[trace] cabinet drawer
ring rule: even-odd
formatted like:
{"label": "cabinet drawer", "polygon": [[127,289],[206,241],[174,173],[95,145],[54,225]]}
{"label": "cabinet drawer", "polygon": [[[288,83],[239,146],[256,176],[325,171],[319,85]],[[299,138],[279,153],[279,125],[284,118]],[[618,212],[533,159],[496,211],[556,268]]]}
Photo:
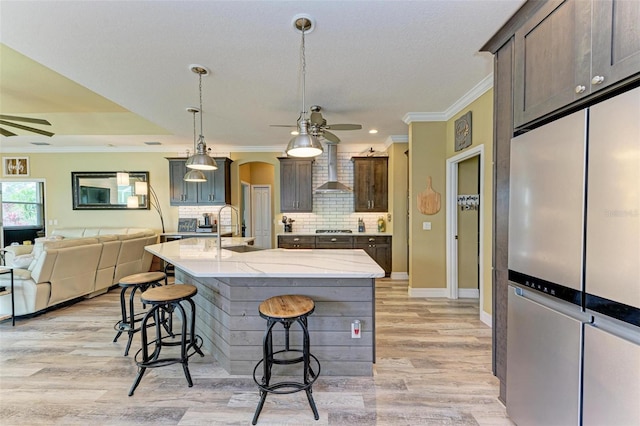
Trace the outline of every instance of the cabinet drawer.
{"label": "cabinet drawer", "polygon": [[385,244],[390,244],[390,236],[355,236],[354,239],[354,247],[366,246],[370,244],[374,244],[378,245]]}
{"label": "cabinet drawer", "polygon": [[316,239],[316,248],[320,248],[347,249],[351,249],[353,245],[353,238],[350,236],[317,236]]}
{"label": "cabinet drawer", "polygon": [[278,248],[284,248],[293,249],[298,248],[311,249],[316,247],[315,242],[315,236],[278,236]]}

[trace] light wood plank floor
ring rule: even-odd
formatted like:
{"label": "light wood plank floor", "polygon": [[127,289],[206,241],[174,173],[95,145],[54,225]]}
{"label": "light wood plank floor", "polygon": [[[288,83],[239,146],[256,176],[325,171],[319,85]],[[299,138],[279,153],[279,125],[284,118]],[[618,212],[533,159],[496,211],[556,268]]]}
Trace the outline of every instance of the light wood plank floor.
{"label": "light wood plank floor", "polygon": [[[250,425],[259,396],[251,376],[230,376],[209,357],[191,357],[190,367],[195,386],[188,388],[180,364],[147,371],[134,396],[126,396],[137,371],[132,357],[139,347],[139,336],[135,339],[129,357],[123,357],[126,335],[113,344],[113,326],[119,315],[118,288],[107,294],[29,319],[19,319],[14,329],[9,320],[0,324],[0,425]],[[358,378],[321,376],[314,386],[314,395],[321,418],[315,422],[303,393],[269,396],[259,420],[260,425],[511,425],[504,408],[498,400],[498,381],[491,373],[491,330],[479,321],[477,300],[460,300],[408,298],[406,281],[378,280],[377,285],[377,360],[374,377]]]}

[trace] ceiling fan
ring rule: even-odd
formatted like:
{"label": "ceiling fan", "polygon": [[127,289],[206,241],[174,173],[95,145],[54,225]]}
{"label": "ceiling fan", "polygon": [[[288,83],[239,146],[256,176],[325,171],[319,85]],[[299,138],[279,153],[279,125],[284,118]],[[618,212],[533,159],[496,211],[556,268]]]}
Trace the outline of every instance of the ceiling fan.
{"label": "ceiling fan", "polygon": [[[362,129],[362,125],[358,124],[327,124],[327,120],[322,116],[321,111],[322,110],[321,106],[314,105],[310,107],[311,113],[309,121],[309,133],[317,137],[321,137],[332,143],[339,143],[340,139],[333,133],[327,130],[341,131],[346,130],[357,130]],[[299,127],[296,125],[270,125],[273,127]]]}
{"label": "ceiling fan", "polygon": [[50,126],[51,124],[48,120],[33,118],[17,116],[5,115],[0,114],[0,134],[7,137],[14,136],[18,135],[4,128],[4,126],[8,126],[20,129],[39,134],[50,137],[54,135],[54,133],[21,124],[15,123],[13,121],[23,122],[42,125],[46,125]]}

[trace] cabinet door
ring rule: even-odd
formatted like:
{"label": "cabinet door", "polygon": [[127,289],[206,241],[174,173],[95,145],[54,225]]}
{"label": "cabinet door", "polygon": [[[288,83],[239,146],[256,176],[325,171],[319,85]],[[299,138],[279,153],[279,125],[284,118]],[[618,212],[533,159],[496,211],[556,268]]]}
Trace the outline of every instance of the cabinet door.
{"label": "cabinet door", "polygon": [[387,236],[356,236],[354,239],[354,249],[363,249],[384,270],[386,276],[390,276],[391,272],[391,263],[392,259],[391,254],[391,237]]}
{"label": "cabinet door", "polygon": [[170,205],[180,205],[197,204],[197,183],[189,182],[184,181],[184,176],[187,171],[186,164],[185,166],[186,160],[182,159],[178,160],[169,160],[170,174]]}
{"label": "cabinet door", "polygon": [[296,161],[296,183],[297,203],[296,211],[303,212],[312,212],[313,197],[312,182],[312,161]]}
{"label": "cabinet door", "polygon": [[370,198],[369,194],[370,190],[370,184],[369,179],[371,167],[371,163],[369,161],[358,159],[354,159],[354,208],[355,212],[364,212],[369,211],[370,202]]}
{"label": "cabinet door", "polygon": [[591,2],[565,0],[563,1],[550,1],[533,15],[531,19],[516,32],[515,37],[514,106],[514,123],[517,128],[560,108],[590,93],[591,35]]}
{"label": "cabinet door", "polygon": [[281,167],[280,173],[281,193],[281,212],[312,212],[313,206],[312,177],[312,166],[313,160],[302,160],[287,158],[279,158]]}
{"label": "cabinet door", "polygon": [[605,0],[593,1],[592,41],[593,45],[591,86],[593,91],[603,88],[632,75],[640,72],[640,32],[637,28],[640,24],[640,1]]}
{"label": "cabinet door", "polygon": [[354,166],[354,210],[357,212],[384,212],[388,211],[388,157],[366,157],[364,158],[353,158]]}
{"label": "cabinet door", "polygon": [[201,182],[197,183],[198,191],[197,190],[198,195],[197,199],[198,204],[214,204],[214,200],[216,195],[216,174],[217,170],[203,170],[203,172],[206,177],[206,182]]}
{"label": "cabinet door", "polygon": [[372,165],[371,176],[373,185],[371,189],[371,196],[372,202],[370,211],[375,212],[388,212],[388,158],[377,158],[372,161]]}
{"label": "cabinet door", "polygon": [[213,194],[211,198],[212,204],[218,205],[231,204],[231,179],[230,166],[232,161],[228,158],[217,158],[215,159],[218,169],[212,172],[213,176],[212,180],[213,190]]}

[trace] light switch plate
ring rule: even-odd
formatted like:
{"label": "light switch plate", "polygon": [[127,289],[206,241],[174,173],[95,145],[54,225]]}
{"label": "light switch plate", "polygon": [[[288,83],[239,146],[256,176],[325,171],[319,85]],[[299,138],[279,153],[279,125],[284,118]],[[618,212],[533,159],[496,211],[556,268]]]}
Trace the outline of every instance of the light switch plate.
{"label": "light switch plate", "polygon": [[431,222],[423,222],[423,224],[422,229],[425,230],[431,230]]}

